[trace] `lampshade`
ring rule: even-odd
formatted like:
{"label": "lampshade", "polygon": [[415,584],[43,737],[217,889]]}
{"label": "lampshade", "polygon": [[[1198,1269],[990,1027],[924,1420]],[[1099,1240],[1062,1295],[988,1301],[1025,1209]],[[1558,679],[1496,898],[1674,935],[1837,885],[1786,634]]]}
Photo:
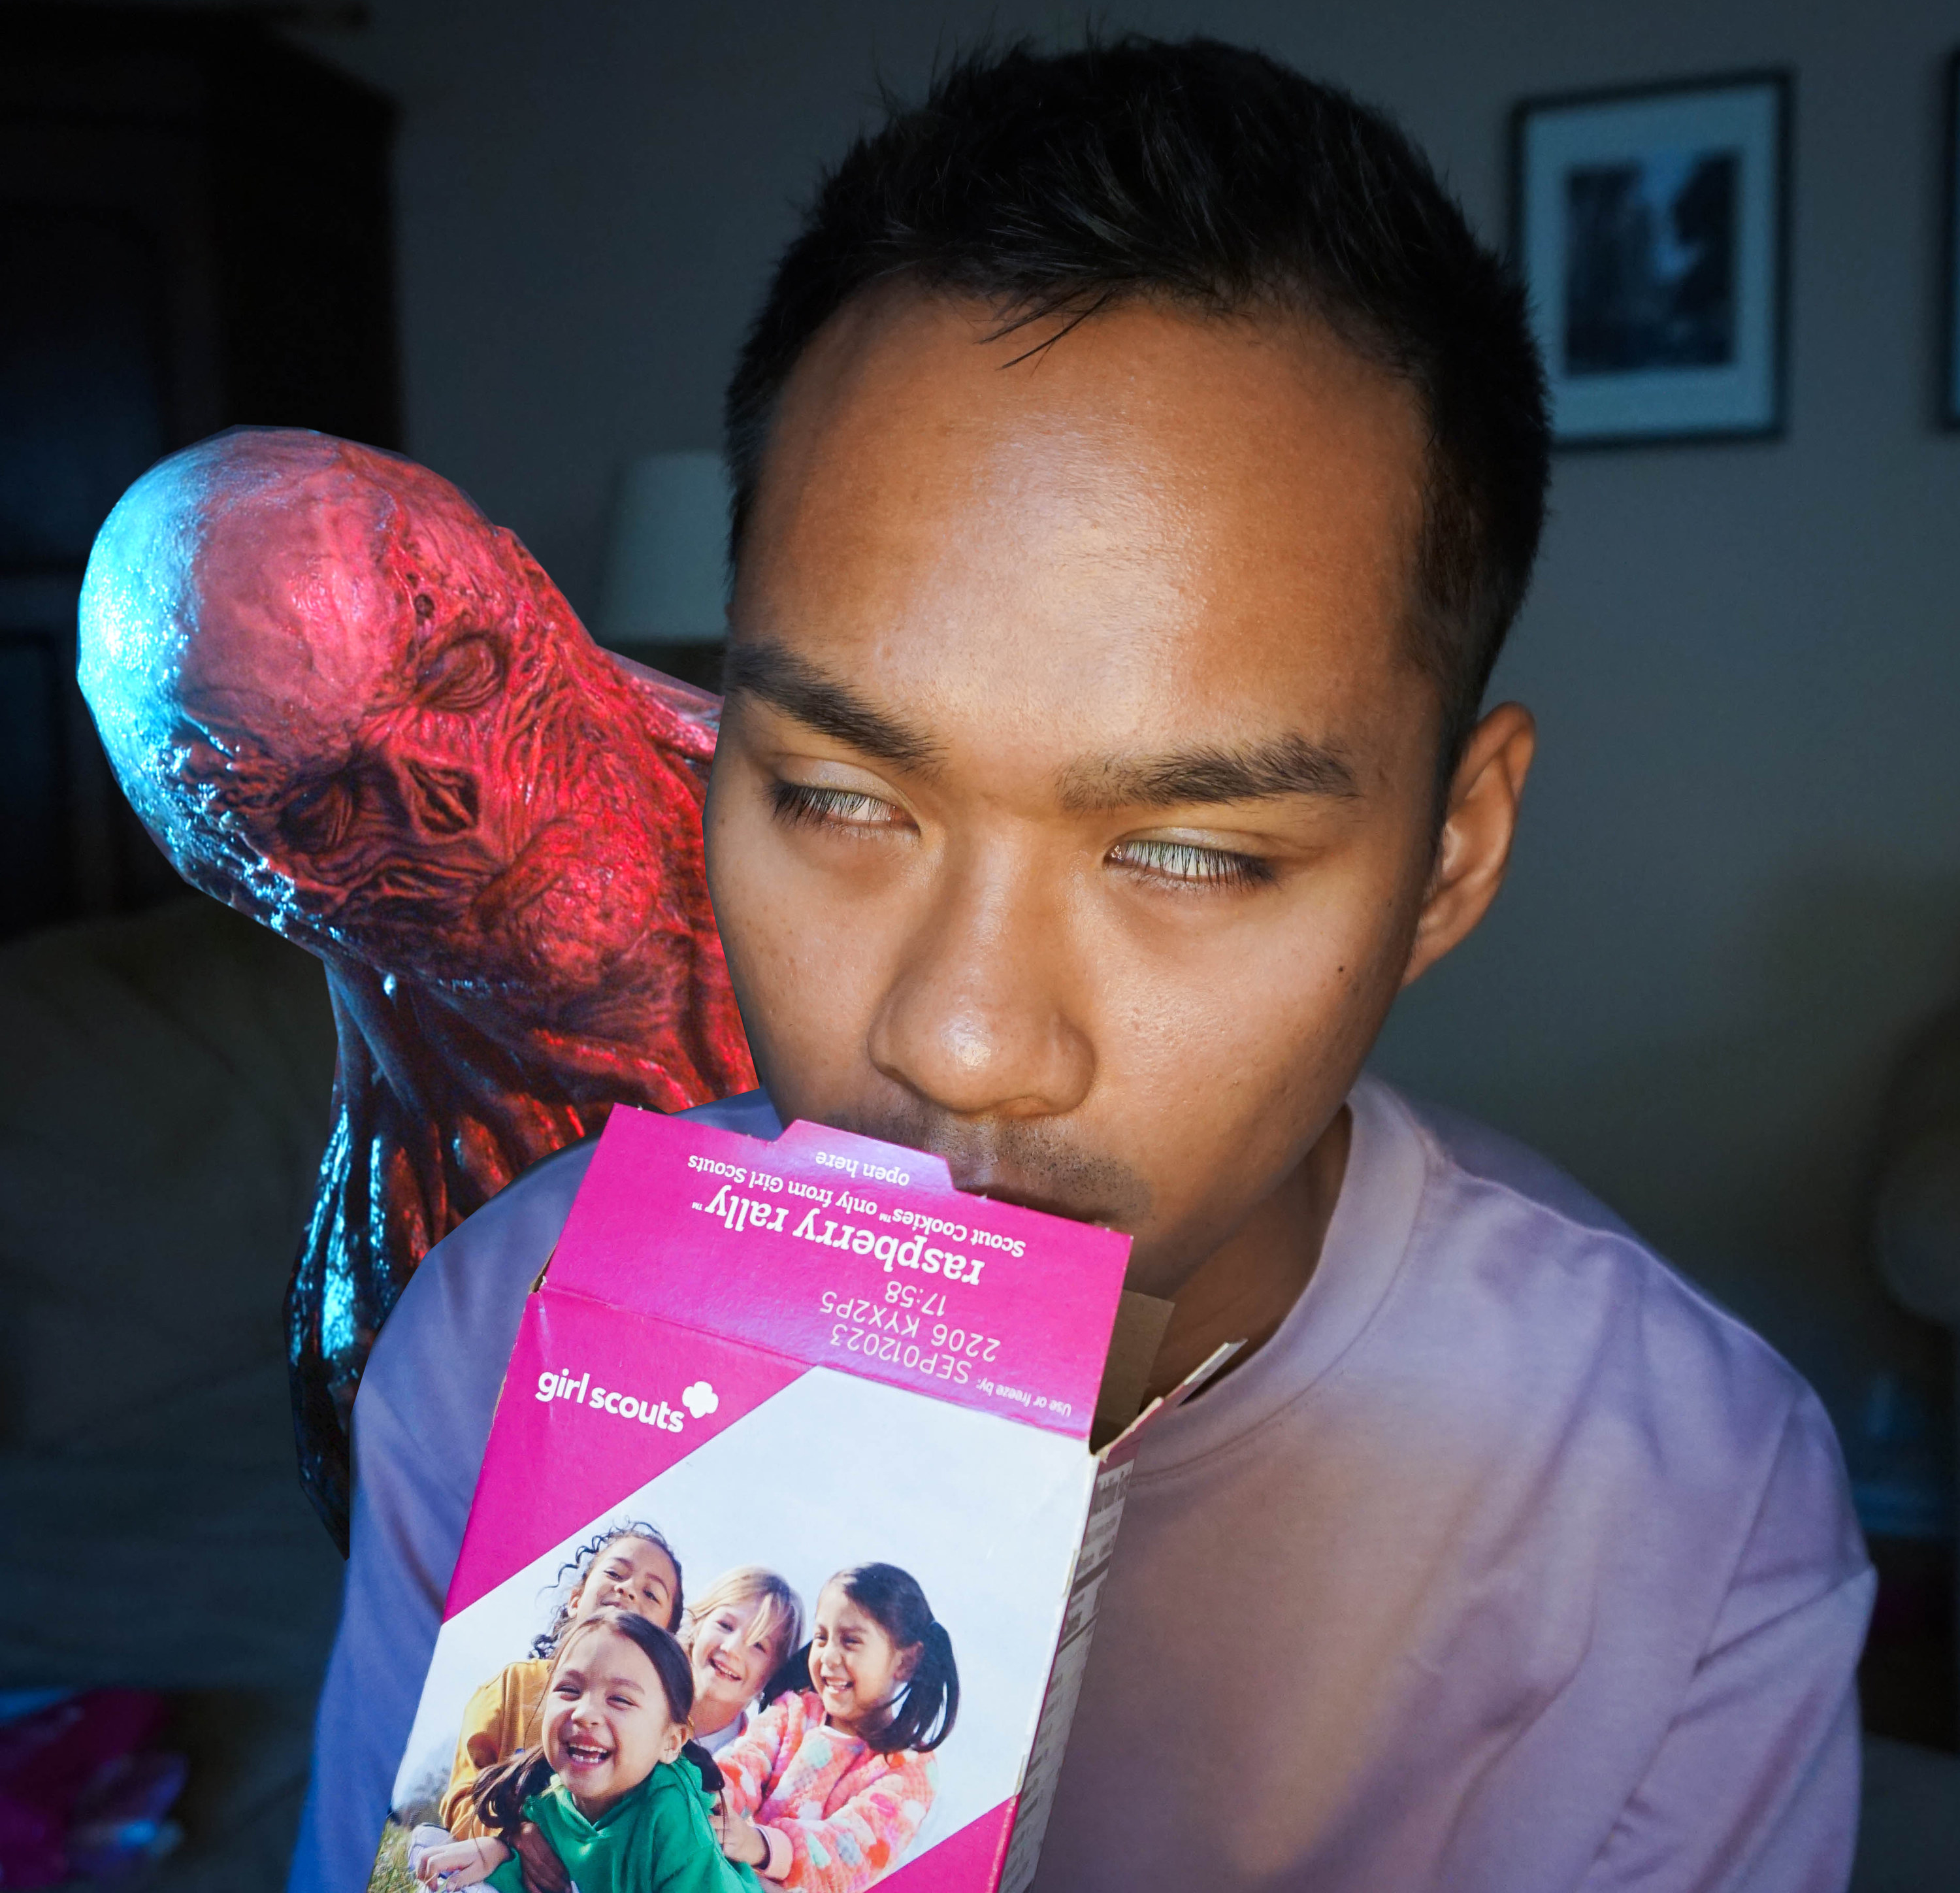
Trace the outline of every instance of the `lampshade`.
{"label": "lampshade", "polygon": [[724,562],[729,487],[720,454],[704,450],[663,452],[641,457],[628,465],[619,481],[606,552],[600,625],[600,641],[612,647],[715,642],[724,637]]}

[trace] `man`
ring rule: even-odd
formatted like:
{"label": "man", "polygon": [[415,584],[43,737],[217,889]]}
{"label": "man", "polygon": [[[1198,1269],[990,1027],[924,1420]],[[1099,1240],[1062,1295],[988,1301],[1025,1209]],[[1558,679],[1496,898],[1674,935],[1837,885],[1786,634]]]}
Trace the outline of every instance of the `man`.
{"label": "man", "polygon": [[[1170,1383],[1226,1338],[1251,1344],[1233,1370],[1153,1434],[1140,1459],[1037,1883],[1053,1888],[1839,1889],[1847,1878],[1857,1797],[1853,1669],[1871,1588],[1828,1422],[1792,1373],[1549,1166],[1478,1128],[1410,1106],[1360,1070],[1395,994],[1469,933],[1501,883],[1535,736],[1523,709],[1479,702],[1535,552],[1547,466],[1542,382],[1516,293],[1406,142],[1379,117],[1254,54],[1134,42],[1048,60],[1020,52],[962,67],[845,161],[781,263],[730,390],[736,492],[728,702],[707,816],[711,886],[765,1093],[702,1113],[760,1134],[804,1116],[943,1153],[961,1184],[1131,1232],[1134,1285],[1176,1303],[1156,1378]],[[352,1888],[379,1830],[524,1290],[549,1251],[586,1161],[575,1150],[531,1172],[430,1256],[380,1339],[355,1411],[359,1492],[345,1622],[322,1706],[317,1771],[294,1886]]]}

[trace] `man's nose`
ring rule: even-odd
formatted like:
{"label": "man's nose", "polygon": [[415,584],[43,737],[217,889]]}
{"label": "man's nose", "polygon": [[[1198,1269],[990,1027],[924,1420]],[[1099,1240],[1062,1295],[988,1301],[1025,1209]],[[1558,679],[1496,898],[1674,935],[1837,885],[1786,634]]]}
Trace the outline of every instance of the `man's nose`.
{"label": "man's nose", "polygon": [[1004,851],[949,865],[873,1020],[867,1051],[877,1070],[941,1109],[959,1116],[1024,1118],[1065,1114],[1081,1102],[1094,1076],[1093,1048],[1076,1013],[1067,896],[1022,861]]}

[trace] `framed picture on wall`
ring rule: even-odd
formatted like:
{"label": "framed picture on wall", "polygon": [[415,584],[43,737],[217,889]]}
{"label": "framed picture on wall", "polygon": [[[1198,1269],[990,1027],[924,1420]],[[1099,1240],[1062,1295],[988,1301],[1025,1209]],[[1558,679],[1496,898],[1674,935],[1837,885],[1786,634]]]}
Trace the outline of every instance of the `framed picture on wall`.
{"label": "framed picture on wall", "polygon": [[1960,49],[1949,56],[1947,70],[1946,129],[1943,148],[1944,196],[1943,320],[1942,325],[1941,421],[1948,428],[1960,428]]}
{"label": "framed picture on wall", "polygon": [[1554,441],[1570,446],[1774,437],[1783,426],[1786,227],[1791,85],[1787,73],[1769,72],[1526,100],[1514,109],[1512,125],[1512,237],[1550,380]]}

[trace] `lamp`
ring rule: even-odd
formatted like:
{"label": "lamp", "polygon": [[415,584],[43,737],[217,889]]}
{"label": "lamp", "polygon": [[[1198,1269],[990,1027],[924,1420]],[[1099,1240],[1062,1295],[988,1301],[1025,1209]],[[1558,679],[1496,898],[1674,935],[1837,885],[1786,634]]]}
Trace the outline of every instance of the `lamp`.
{"label": "lamp", "polygon": [[600,641],[679,674],[714,663],[724,635],[724,562],[730,490],[721,457],[714,451],[670,451],[642,456],[625,468],[617,488],[603,578]]}

